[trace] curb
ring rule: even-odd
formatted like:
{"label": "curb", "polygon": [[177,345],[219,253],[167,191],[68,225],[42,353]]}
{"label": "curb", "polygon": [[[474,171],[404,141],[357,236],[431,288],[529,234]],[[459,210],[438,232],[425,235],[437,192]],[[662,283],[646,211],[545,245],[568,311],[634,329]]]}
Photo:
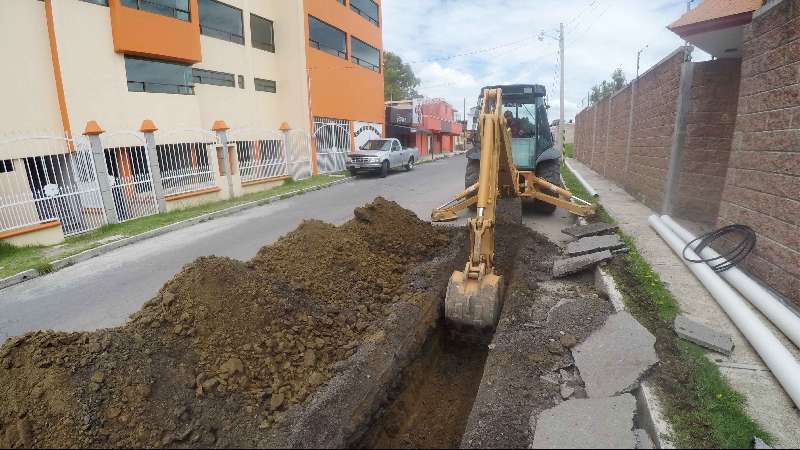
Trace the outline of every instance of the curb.
{"label": "curb", "polygon": [[[672,434],[672,429],[665,417],[661,403],[657,399],[654,388],[646,379],[640,383],[640,388],[635,391],[637,406],[637,421],[636,426],[643,429],[647,432],[655,447],[659,449],[675,449],[674,444],[668,439]],[[623,296],[612,275],[598,264],[595,274],[595,287],[601,292],[607,296],[617,313],[626,310],[623,300]]]}
{"label": "curb", "polygon": [[[646,379],[640,383],[640,388],[635,391],[637,406],[637,421],[636,426],[645,430],[657,449],[676,449],[670,438],[673,431],[663,412],[663,408],[655,393],[654,388]],[[595,288],[606,295],[617,313],[625,310],[624,298],[617,285],[616,281],[611,274],[600,265],[598,265],[595,272]],[[577,222],[582,225],[586,225],[588,221],[581,217]]]}
{"label": "curb", "polygon": [[[149,231],[96,247],[51,263],[52,271],[48,273],[52,273],[76,264],[138,242],[178,230],[257,207],[262,206],[314,191],[353,181],[356,177],[346,176],[344,178],[320,185],[288,192],[265,199],[245,203],[171,224]],[[36,269],[30,269],[0,280],[0,290],[46,275],[47,273],[41,273]]]}

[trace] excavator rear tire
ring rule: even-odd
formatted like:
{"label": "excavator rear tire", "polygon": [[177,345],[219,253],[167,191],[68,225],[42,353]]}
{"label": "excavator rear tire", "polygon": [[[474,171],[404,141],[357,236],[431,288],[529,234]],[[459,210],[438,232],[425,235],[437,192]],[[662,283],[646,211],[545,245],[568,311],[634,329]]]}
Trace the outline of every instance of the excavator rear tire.
{"label": "excavator rear tire", "polygon": [[[559,187],[563,187],[563,185],[560,173],[560,160],[557,159],[543,161],[538,164],[535,171],[537,176]],[[537,200],[534,200],[531,204],[531,208],[538,213],[547,214],[551,215],[556,211],[557,207],[552,204]],[[554,197],[556,194],[548,190],[543,190],[543,192]]]}

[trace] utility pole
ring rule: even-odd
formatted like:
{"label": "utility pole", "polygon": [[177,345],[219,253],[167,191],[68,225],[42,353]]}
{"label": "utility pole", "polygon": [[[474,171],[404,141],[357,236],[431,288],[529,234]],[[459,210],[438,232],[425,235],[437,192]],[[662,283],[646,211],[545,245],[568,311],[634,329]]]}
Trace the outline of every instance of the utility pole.
{"label": "utility pole", "polygon": [[560,83],[560,117],[558,129],[558,138],[559,150],[562,154],[563,159],[564,145],[564,132],[565,110],[565,47],[564,28],[564,24],[561,22],[559,35],[560,57],[561,80]]}
{"label": "utility pole", "polygon": [[647,45],[641,49],[637,52],[636,75],[637,80],[638,79],[640,72],[640,66],[641,56],[644,51],[650,46],[648,45]]}

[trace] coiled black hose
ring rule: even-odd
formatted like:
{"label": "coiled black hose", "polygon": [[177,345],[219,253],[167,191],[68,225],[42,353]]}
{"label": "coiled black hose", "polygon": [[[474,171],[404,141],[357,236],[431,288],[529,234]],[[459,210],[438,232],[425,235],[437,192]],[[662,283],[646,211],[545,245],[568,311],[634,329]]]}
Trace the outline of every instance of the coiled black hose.
{"label": "coiled black hose", "polygon": [[[753,229],[744,225],[736,224],[727,226],[700,236],[687,244],[683,251],[683,258],[694,263],[703,263],[707,264],[717,273],[721,273],[739,265],[750,253],[755,248],[757,237]],[[705,248],[710,247],[718,240],[728,237],[730,235],[739,235],[740,239],[731,249],[717,257],[713,258],[707,258],[691,259],[686,256],[687,250],[693,250],[696,254],[700,255]]]}

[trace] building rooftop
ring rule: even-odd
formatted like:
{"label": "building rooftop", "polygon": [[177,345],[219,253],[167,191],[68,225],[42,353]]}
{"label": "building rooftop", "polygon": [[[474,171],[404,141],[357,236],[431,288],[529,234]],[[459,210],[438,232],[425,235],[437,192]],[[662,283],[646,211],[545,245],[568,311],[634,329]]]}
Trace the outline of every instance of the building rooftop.
{"label": "building rooftop", "polygon": [[695,8],[688,12],[667,27],[681,36],[685,36],[720,28],[740,25],[751,21],[753,12],[759,9],[763,4],[763,0],[705,0]]}

